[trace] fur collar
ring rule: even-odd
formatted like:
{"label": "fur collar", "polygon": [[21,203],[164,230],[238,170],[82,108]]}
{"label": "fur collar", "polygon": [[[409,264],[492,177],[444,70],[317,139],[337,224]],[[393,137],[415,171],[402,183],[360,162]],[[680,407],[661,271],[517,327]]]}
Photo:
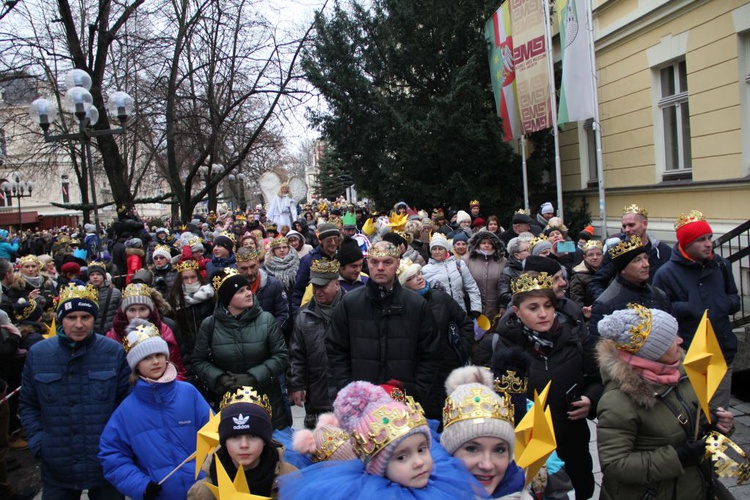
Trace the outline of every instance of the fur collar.
{"label": "fur collar", "polygon": [[630,397],[638,406],[649,409],[654,407],[657,401],[657,396],[660,392],[661,387],[642,378],[633,367],[619,357],[617,348],[614,341],[610,339],[601,339],[597,345],[597,356],[605,389],[609,382],[615,383],[621,391]]}
{"label": "fur collar", "polygon": [[131,255],[136,255],[141,257],[145,257],[145,253],[142,248],[137,248],[129,247],[125,249],[125,251],[126,255],[130,256]]}

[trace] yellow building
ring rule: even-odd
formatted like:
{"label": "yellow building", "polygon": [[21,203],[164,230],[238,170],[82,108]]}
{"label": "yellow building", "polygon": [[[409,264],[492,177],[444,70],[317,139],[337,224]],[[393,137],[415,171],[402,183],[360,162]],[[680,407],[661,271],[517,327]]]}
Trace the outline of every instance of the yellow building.
{"label": "yellow building", "polygon": [[[750,0],[594,0],[594,30],[608,230],[611,234],[619,229],[622,207],[635,202],[648,208],[651,229],[664,241],[674,241],[673,220],[682,212],[697,208],[705,214],[718,236],[750,218]],[[599,202],[593,134],[590,123],[567,124],[560,138],[564,194],[568,203],[585,196],[598,229]]]}

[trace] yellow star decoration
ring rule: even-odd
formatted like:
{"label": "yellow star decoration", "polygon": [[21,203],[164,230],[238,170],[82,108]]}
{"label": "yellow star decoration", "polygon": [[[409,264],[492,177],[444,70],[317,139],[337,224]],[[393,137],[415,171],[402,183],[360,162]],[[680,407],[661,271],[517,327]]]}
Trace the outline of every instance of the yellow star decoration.
{"label": "yellow star decoration", "polygon": [[206,484],[217,500],[272,500],[268,497],[250,494],[249,488],[243,467],[238,467],[238,471],[233,482],[231,481],[220,460],[216,459],[217,478],[218,486],[207,483]]}
{"label": "yellow star decoration", "polygon": [[56,334],[56,319],[57,318],[53,317],[52,321],[48,327],[47,328],[47,333],[42,336],[46,339],[53,338]]}
{"label": "yellow star decoration", "polygon": [[556,448],[556,442],[550,409],[545,407],[551,384],[551,380],[540,395],[535,391],[533,406],[526,414],[516,428],[516,441],[515,456],[516,462],[522,469],[526,469],[526,486],[533,479],[551,454]]}
{"label": "yellow star decoration", "polygon": [[206,457],[219,445],[219,440],[218,429],[221,417],[220,412],[211,416],[209,420],[197,433],[196,453],[195,478],[197,479]]}
{"label": "yellow star decoration", "polygon": [[683,363],[687,375],[699,400],[702,410],[711,424],[711,418],[709,408],[709,402],[719,386],[728,368],[710,321],[707,316],[706,310],[696,331]]}

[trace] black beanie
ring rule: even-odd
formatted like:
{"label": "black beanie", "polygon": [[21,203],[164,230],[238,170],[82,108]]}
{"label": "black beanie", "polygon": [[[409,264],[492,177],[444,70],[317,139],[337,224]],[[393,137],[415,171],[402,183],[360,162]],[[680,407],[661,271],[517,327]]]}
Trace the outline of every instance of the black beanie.
{"label": "black beanie", "polygon": [[626,252],[621,254],[616,257],[612,257],[612,253],[610,252],[611,261],[617,272],[619,273],[631,262],[638,256],[643,253],[647,253],[647,248],[643,245]]}
{"label": "black beanie", "polygon": [[402,244],[407,247],[408,243],[402,236],[397,233],[392,232],[383,236],[383,241],[387,241],[394,244],[397,247]]}
{"label": "black beanie", "polygon": [[360,260],[364,258],[361,250],[356,240],[348,236],[345,236],[342,241],[336,255],[341,267]]}
{"label": "black beanie", "polygon": [[561,265],[553,259],[548,257],[537,256],[531,255],[524,260],[523,265],[523,272],[531,271],[535,271],[540,273],[545,272],[551,277],[562,269]]}
{"label": "black beanie", "polygon": [[221,281],[218,287],[214,286],[219,302],[225,307],[227,307],[235,294],[240,288],[251,285],[250,284],[247,278],[239,274],[227,272],[228,267],[215,272],[212,276],[212,283],[215,284],[217,279]]}
{"label": "black beanie", "polygon": [[262,407],[252,403],[238,402],[229,405],[221,411],[221,418],[218,430],[221,445],[224,446],[227,439],[233,437],[244,435],[252,435],[261,438],[266,445],[271,445],[273,429],[269,414]]}
{"label": "black beanie", "polygon": [[227,249],[231,254],[234,249],[234,244],[230,238],[224,235],[220,235],[214,239],[214,246],[220,246]]}

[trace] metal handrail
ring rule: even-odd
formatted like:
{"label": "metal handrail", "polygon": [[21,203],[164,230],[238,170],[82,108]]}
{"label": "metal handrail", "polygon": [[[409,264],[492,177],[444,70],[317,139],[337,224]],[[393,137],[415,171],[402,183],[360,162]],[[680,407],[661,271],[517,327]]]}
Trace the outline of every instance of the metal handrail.
{"label": "metal handrail", "polygon": [[733,275],[737,284],[741,305],[740,310],[733,316],[732,323],[733,329],[750,324],[750,291],[746,285],[750,280],[750,219],[717,239],[713,243],[714,249],[730,263]]}

